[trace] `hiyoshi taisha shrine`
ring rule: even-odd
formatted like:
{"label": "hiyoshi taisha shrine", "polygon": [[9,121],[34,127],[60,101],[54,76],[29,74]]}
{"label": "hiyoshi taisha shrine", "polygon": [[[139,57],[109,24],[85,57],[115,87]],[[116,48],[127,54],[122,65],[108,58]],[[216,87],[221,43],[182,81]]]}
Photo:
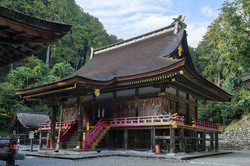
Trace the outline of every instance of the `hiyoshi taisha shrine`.
{"label": "hiyoshi taisha shrine", "polygon": [[[52,107],[51,123],[39,124],[40,139],[43,138],[41,133],[47,133],[47,148],[53,148],[70,149],[77,148],[85,150],[98,148],[109,149],[142,149],[154,151],[156,145],[160,145],[161,149],[171,153],[197,151],[212,150],[218,150],[218,136],[221,132],[218,127],[218,125],[198,120],[198,101],[205,105],[208,100],[222,102],[230,102],[233,96],[202,77],[196,71],[188,49],[186,28],[186,24],[183,22],[184,18],[180,16],[171,25],[127,40],[104,47],[92,50],[89,62],[77,71],[60,81],[49,84],[28,89],[20,90],[16,92],[22,98],[28,100],[40,100],[40,102],[50,104]],[[60,121],[56,123],[56,114],[60,116]],[[206,146],[206,142],[209,142],[209,147]]]}

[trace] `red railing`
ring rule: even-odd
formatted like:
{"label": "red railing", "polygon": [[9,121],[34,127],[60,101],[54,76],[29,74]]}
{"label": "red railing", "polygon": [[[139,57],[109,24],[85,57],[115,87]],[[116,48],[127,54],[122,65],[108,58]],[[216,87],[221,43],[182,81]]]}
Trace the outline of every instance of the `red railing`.
{"label": "red railing", "polygon": [[124,126],[143,125],[141,126],[145,125],[160,124],[158,125],[163,124],[163,125],[172,121],[174,121],[178,124],[183,124],[183,116],[178,116],[174,114],[175,115],[169,115],[151,116],[147,116],[133,117],[115,118],[110,118],[106,119],[107,125],[110,126]]}
{"label": "red railing", "polygon": [[[50,130],[51,128],[51,123],[40,123],[39,125],[39,129],[42,130]],[[71,122],[76,122],[74,121],[63,121],[62,123],[61,121],[61,125],[62,129],[66,129],[73,123]],[[60,126],[60,122],[56,122],[56,124],[55,128],[58,129],[59,129]]]}
{"label": "red railing", "polygon": [[196,127],[200,127],[214,130],[218,130],[219,125],[217,124],[215,124],[211,123],[198,120],[194,119],[193,122],[193,126]]}
{"label": "red railing", "polygon": [[86,142],[89,147],[93,141],[97,138],[99,134],[103,131],[104,127],[107,127],[108,126],[106,120],[107,119],[102,118],[104,119],[99,120],[97,124],[89,131],[87,131],[86,136]]}
{"label": "red railing", "polygon": [[72,121],[71,124],[69,124],[66,130],[62,131],[61,130],[60,137],[60,142],[65,142],[71,135],[78,127],[78,122],[76,121]]}
{"label": "red railing", "polygon": [[103,130],[104,128],[110,126],[108,127],[129,126],[134,126],[158,125],[156,124],[161,125],[168,124],[171,122],[176,122],[176,124],[183,124],[184,118],[183,120],[183,116],[178,116],[175,114],[171,115],[170,113],[170,115],[150,116],[133,117],[115,118],[110,118],[106,119],[104,118],[99,121],[98,122],[89,132],[87,129],[86,134],[86,140],[83,141],[83,149],[87,149],[99,135]]}

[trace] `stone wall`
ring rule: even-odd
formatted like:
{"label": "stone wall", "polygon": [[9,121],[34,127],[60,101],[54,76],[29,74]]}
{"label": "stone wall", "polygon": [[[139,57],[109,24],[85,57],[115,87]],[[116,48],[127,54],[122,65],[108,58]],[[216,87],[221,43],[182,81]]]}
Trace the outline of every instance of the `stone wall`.
{"label": "stone wall", "polygon": [[222,150],[250,150],[250,145],[249,141],[250,135],[250,128],[240,128],[236,129],[230,129],[225,131],[224,133],[219,135],[219,149]]}

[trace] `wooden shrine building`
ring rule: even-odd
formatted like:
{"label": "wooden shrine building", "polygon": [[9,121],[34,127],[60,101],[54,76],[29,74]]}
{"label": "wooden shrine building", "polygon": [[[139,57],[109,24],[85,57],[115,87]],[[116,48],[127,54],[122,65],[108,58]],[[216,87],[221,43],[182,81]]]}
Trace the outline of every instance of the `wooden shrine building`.
{"label": "wooden shrine building", "polygon": [[[44,102],[51,103],[53,107],[51,123],[40,125],[40,130],[50,132],[50,147],[54,147],[56,141],[55,138],[59,129],[59,136],[58,143],[64,148],[72,148],[78,145],[83,149],[93,149],[97,147],[104,148],[149,149],[153,150],[155,144],[159,144],[161,148],[172,153],[179,152],[206,150],[206,141],[210,141],[210,150],[218,149],[218,135],[220,132],[217,125],[198,120],[198,101],[202,101],[205,105],[207,100],[225,102],[230,102],[233,96],[221,89],[198,74],[194,66],[189,53],[187,41],[186,26],[183,22],[183,18],[179,17],[169,26],[117,43],[101,48],[95,49],[88,63],[77,71],[69,76],[57,82],[33,88],[17,91],[17,94],[24,99],[36,99]],[[56,106],[60,106],[61,114],[61,122],[56,122],[55,118],[56,110]]]}
{"label": "wooden shrine building", "polygon": [[29,132],[31,131],[38,130],[39,126],[39,124],[46,123],[50,123],[50,119],[48,115],[48,113],[44,112],[28,111],[22,110],[18,110],[14,116],[14,117],[10,125],[11,126],[16,128],[17,129],[16,133],[20,140],[20,144],[25,144],[29,142]]}
{"label": "wooden shrine building", "polygon": [[47,47],[52,44],[57,42],[60,38],[67,34],[71,27],[71,25],[64,24],[51,22],[47,21],[24,14],[10,9],[2,6],[0,6],[0,67],[7,65],[20,60],[26,57],[29,57]]}

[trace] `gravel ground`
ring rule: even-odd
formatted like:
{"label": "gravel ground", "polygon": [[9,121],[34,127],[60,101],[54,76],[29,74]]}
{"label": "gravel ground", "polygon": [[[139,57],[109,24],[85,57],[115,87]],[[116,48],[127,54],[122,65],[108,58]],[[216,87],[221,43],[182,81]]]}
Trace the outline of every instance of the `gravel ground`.
{"label": "gravel ground", "polygon": [[[211,157],[196,159],[185,161],[173,161],[154,159],[135,158],[127,157],[108,157],[91,159],[79,160],[71,160],[57,159],[47,158],[35,157],[27,156],[25,160],[20,160],[16,161],[16,165],[23,166],[81,166],[85,165],[90,166],[142,166],[196,166],[249,166],[250,164],[250,151],[245,151],[247,152],[239,152],[232,154],[223,155]],[[0,162],[0,166],[5,166],[5,162],[1,161]]]}

